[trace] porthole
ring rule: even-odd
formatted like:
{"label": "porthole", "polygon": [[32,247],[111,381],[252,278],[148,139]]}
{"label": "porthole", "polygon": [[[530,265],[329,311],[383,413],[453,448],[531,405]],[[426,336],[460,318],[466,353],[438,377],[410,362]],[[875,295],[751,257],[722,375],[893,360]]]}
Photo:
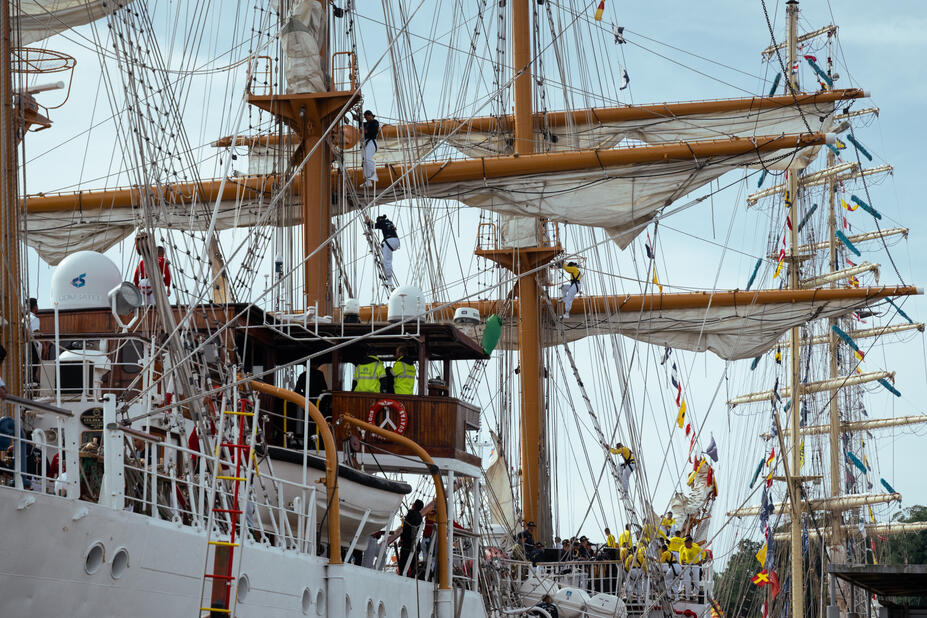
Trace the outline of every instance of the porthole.
{"label": "porthole", "polygon": [[237,598],[238,602],[244,602],[246,599],[250,590],[250,582],[249,578],[245,573],[239,577],[238,581],[237,590]]}
{"label": "porthole", "polygon": [[326,599],[324,591],[321,588],[316,595],[316,599],[315,603],[316,607],[316,614],[319,616],[326,616]]}
{"label": "porthole", "polygon": [[92,575],[96,573],[103,564],[105,557],[105,553],[104,546],[99,542],[93,544],[88,550],[85,559],[84,569],[87,574]]}
{"label": "porthole", "polygon": [[400,618],[409,618],[408,610],[407,610],[406,606],[402,606],[400,614]]}
{"label": "porthole", "polygon": [[312,602],[312,594],[310,589],[306,587],[303,592],[301,596],[301,610],[304,615],[308,615],[311,608]]}
{"label": "porthole", "polygon": [[386,606],[385,606],[384,602],[380,601],[378,605],[377,618],[386,618],[387,614]]}
{"label": "porthole", "polygon": [[372,599],[368,599],[366,607],[366,614],[367,618],[376,618],[376,604]]}
{"label": "porthole", "polygon": [[350,615],[352,609],[352,605],[350,596],[347,593],[345,596],[345,614],[346,616]]}
{"label": "porthole", "polygon": [[129,566],[129,555],[126,548],[122,547],[117,550],[113,558],[111,568],[111,575],[114,580],[118,580],[125,572]]}

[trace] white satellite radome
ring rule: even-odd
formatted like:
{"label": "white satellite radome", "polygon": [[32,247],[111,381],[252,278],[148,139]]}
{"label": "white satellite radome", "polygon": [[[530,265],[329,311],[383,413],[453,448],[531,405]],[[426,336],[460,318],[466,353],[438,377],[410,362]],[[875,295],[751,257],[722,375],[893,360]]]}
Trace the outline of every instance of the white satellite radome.
{"label": "white satellite radome", "polygon": [[477,325],[481,322],[479,310],[472,307],[460,307],[456,309],[453,319],[453,322],[458,325]]}
{"label": "white satellite radome", "polygon": [[123,279],[118,267],[108,258],[101,253],[90,251],[80,251],[68,256],[59,263],[51,276],[51,297],[53,303],[57,302],[60,309],[110,308],[108,293],[115,287],[121,284]]}
{"label": "white satellite radome", "polygon": [[423,295],[420,289],[413,286],[404,286],[395,289],[391,294],[388,305],[388,313],[387,318],[389,322],[397,322],[421,316],[424,314],[426,309]]}

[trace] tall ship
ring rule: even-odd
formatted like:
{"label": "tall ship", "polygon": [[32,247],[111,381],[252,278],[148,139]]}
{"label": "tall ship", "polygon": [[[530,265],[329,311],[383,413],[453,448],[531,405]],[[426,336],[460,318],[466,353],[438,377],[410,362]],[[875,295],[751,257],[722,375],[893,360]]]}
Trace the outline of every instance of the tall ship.
{"label": "tall ship", "polygon": [[[763,75],[733,98],[637,103],[631,97],[636,51],[682,52],[679,41],[660,42],[623,21],[612,1],[257,0],[220,3],[152,0],[5,0],[0,3],[0,157],[3,161],[0,300],[2,415],[0,419],[0,588],[5,616],[73,616],[592,617],[841,616],[873,611],[879,603],[829,575],[828,566],[875,562],[877,540],[927,530],[927,524],[887,522],[901,500],[890,467],[875,451],[878,431],[921,426],[927,416],[886,411],[903,386],[873,350],[921,339],[910,300],[920,294],[891,250],[909,231],[886,213],[881,182],[893,168],[874,163],[868,128],[879,114],[863,88],[851,87],[837,25],[804,27],[794,0],[778,16],[761,1]],[[732,556],[744,541],[757,544],[750,580],[731,583]],[[749,268],[723,287],[732,253]],[[678,283],[698,269],[715,274],[705,286]],[[703,243],[687,258],[671,244],[685,237]]]}

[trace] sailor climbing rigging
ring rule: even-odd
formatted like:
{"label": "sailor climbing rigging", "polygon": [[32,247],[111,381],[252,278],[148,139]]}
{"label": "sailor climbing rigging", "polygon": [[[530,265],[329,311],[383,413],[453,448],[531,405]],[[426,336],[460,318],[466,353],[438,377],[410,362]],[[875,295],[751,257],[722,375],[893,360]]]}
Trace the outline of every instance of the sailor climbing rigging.
{"label": "sailor climbing rigging", "polygon": [[565,319],[569,317],[571,309],[575,296],[581,292],[581,274],[577,263],[573,261],[564,264],[561,260],[560,266],[569,276],[569,281],[562,286],[562,297],[564,308],[562,318]]}
{"label": "sailor climbing rigging", "polygon": [[[393,253],[400,248],[400,243],[395,225],[389,220],[385,214],[382,214],[377,217],[376,222],[373,227],[380,230],[383,237],[381,245],[381,249],[383,260],[384,273],[388,281],[391,280],[393,275],[392,263]],[[368,217],[368,223],[372,223]]]}
{"label": "sailor climbing rigging", "polygon": [[374,156],[378,149],[377,142],[379,131],[379,123],[376,119],[375,115],[369,110],[365,110],[363,114],[364,119],[362,125],[364,134],[363,141],[363,151],[362,168],[365,180],[362,187],[373,187],[377,180],[376,165],[374,160]]}
{"label": "sailor climbing rigging", "polygon": [[636,460],[634,455],[630,449],[619,442],[615,447],[609,449],[611,453],[622,457],[623,461],[619,466],[620,482],[625,495],[629,495],[629,482],[630,476],[634,471],[636,467]]}

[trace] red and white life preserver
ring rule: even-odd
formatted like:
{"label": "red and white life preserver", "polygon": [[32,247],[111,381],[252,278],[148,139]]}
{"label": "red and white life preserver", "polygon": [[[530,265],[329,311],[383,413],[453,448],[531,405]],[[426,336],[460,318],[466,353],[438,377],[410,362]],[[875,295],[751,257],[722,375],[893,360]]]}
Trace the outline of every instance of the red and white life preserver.
{"label": "red and white life preserver", "polygon": [[[408,426],[408,415],[406,410],[402,403],[391,399],[382,399],[377,401],[370,407],[367,418],[367,422],[402,435]],[[381,411],[383,414],[382,418],[378,421]]]}

